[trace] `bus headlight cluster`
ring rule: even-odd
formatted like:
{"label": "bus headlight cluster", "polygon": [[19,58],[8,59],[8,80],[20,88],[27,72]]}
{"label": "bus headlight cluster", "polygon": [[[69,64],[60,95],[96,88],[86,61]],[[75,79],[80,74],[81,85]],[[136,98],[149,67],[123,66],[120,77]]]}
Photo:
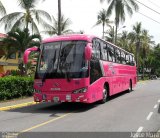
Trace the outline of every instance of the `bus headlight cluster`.
{"label": "bus headlight cluster", "polygon": [[80,88],[82,89],[74,90],[73,93],[75,94],[79,93],[83,93],[87,92],[87,88]]}

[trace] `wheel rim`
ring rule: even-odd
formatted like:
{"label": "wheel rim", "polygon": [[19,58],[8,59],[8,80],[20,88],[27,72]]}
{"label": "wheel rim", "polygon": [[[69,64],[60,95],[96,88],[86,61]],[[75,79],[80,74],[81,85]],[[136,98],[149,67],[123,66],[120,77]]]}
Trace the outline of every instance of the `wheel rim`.
{"label": "wheel rim", "polygon": [[130,91],[132,91],[132,83],[130,82],[129,92]]}
{"label": "wheel rim", "polygon": [[107,92],[105,88],[103,91],[103,100],[106,101],[107,96]]}

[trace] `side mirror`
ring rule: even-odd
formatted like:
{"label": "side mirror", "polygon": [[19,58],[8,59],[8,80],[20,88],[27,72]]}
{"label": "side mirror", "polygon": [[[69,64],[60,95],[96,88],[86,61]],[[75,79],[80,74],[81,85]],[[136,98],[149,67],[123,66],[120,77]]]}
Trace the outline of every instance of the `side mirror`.
{"label": "side mirror", "polygon": [[89,60],[87,61],[91,60],[92,52],[92,44],[90,43],[89,42],[85,48],[85,60]]}
{"label": "side mirror", "polygon": [[29,55],[32,51],[39,51],[41,50],[37,47],[31,47],[33,48],[29,48],[25,50],[23,57],[24,64],[27,64],[28,63],[28,59]]}

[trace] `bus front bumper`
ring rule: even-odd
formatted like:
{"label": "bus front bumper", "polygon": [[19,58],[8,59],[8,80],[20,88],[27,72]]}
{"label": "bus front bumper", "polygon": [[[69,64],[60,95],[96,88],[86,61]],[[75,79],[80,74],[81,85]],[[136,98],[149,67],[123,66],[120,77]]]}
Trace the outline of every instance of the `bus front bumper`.
{"label": "bus front bumper", "polygon": [[56,103],[69,102],[79,102],[86,103],[90,103],[89,100],[89,98],[87,98],[86,93],[74,94],[54,94],[38,93],[34,93],[34,101],[37,102],[52,102]]}

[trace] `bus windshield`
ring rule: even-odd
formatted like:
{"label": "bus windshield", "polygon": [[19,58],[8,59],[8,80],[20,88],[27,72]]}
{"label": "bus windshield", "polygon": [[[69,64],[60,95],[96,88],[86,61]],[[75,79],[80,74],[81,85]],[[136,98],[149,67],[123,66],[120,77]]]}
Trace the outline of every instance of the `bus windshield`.
{"label": "bus windshield", "polygon": [[88,64],[86,60],[85,62],[84,55],[84,50],[87,43],[86,41],[61,41],[63,42],[58,42],[46,43],[41,46],[41,50],[42,50],[40,54],[36,72],[35,77],[35,78],[39,79],[54,78],[83,78],[88,76]]}

